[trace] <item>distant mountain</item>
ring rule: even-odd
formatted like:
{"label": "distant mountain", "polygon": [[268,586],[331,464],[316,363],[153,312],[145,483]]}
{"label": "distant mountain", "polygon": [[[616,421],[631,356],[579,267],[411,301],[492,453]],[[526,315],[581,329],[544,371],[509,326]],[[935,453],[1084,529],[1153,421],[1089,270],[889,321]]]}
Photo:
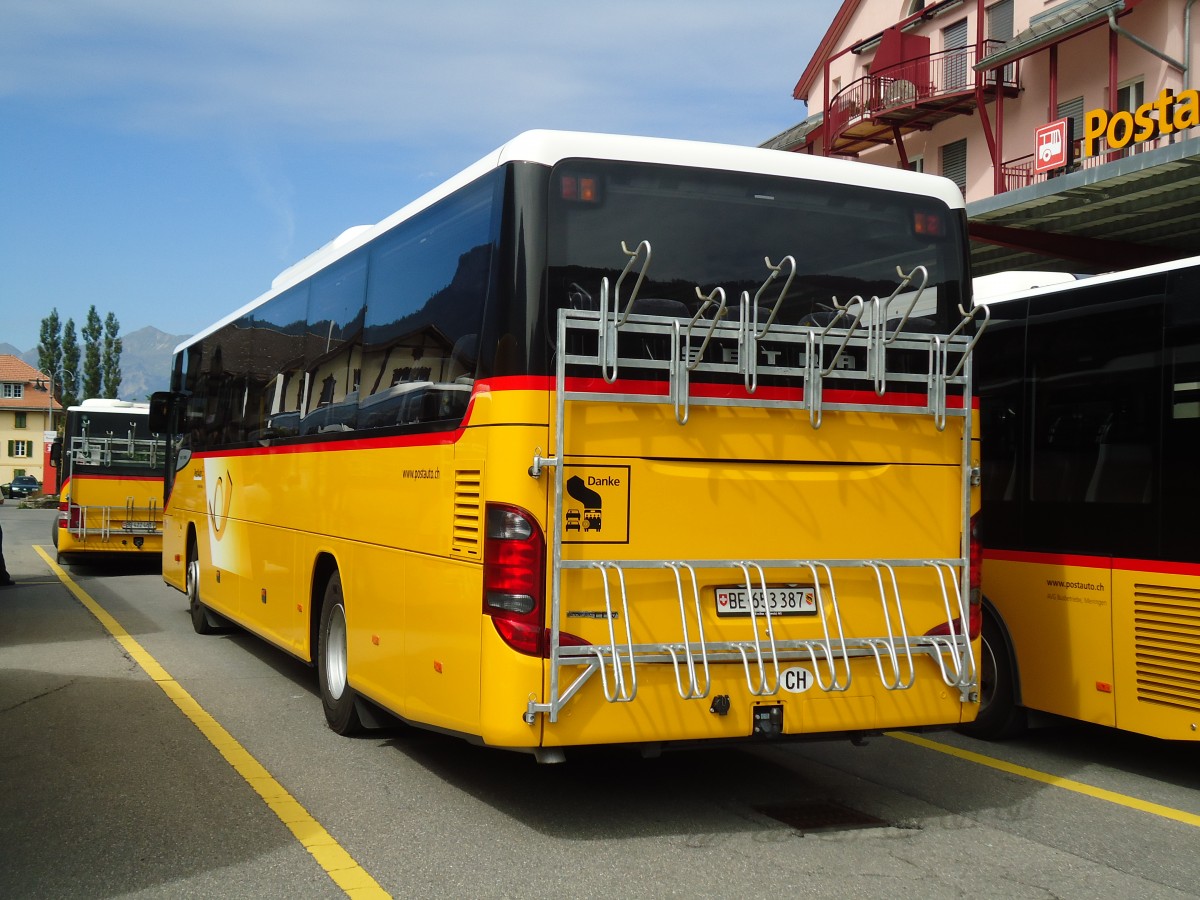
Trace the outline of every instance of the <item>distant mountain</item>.
{"label": "distant mountain", "polygon": [[[173,349],[189,336],[169,335],[153,327],[149,326],[121,336],[122,344],[121,366],[122,380],[118,399],[143,401],[154,391],[167,389],[169,385],[171,358]],[[34,367],[38,364],[37,348],[22,352],[8,344],[0,343],[0,353],[16,355]]]}
{"label": "distant mountain", "polygon": [[149,326],[122,336],[123,346],[121,360],[122,378],[120,399],[143,401],[151,392],[169,389],[172,352],[189,335],[170,335]]}

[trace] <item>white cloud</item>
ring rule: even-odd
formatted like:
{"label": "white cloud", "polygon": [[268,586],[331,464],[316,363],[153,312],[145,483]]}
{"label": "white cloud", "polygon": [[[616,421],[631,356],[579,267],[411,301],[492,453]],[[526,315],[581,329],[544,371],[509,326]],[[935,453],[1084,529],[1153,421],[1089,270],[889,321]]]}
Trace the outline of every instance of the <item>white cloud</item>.
{"label": "white cloud", "polygon": [[[147,0],[20,0],[7,9],[0,37],[0,98],[74,100],[123,128],[184,135],[224,128],[250,128],[306,134],[325,140],[388,140],[407,145],[489,135],[487,147],[527,127],[560,127],[755,141],[804,114],[788,94],[837,5],[836,0],[771,0],[747,6],[722,0],[615,0],[601,5],[523,0],[418,5],[397,0],[269,0],[186,0],[168,3]],[[767,106],[777,110],[768,126],[763,120]]]}

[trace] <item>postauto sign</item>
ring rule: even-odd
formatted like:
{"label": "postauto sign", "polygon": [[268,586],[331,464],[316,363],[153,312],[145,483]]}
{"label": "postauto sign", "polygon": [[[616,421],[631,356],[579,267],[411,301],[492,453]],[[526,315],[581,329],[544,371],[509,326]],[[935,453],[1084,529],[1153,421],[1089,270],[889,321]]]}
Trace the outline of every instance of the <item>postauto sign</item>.
{"label": "postauto sign", "polygon": [[1155,100],[1143,104],[1132,111],[1110,112],[1104,109],[1094,109],[1084,114],[1084,132],[1082,144],[1082,156],[1092,156],[1099,152],[1098,144],[1102,138],[1106,143],[1105,151],[1121,150],[1130,145],[1200,125],[1200,92],[1193,89],[1185,90],[1176,96],[1170,89],[1164,89]]}

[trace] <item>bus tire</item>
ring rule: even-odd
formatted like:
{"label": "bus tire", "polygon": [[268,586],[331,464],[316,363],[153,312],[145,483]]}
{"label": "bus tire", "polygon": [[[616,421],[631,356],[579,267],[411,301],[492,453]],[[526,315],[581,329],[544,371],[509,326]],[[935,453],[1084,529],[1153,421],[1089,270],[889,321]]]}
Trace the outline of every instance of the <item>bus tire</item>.
{"label": "bus tire", "polygon": [[192,624],[195,632],[201,635],[211,635],[221,633],[224,629],[220,620],[201,602],[199,593],[200,569],[197,550],[194,542],[189,542],[185,575],[186,590]]}
{"label": "bus tire", "polygon": [[980,709],[974,722],[963,724],[958,731],[970,736],[986,740],[1001,740],[1015,736],[1025,730],[1027,723],[1027,711],[1016,703],[1016,681],[1011,652],[1003,630],[992,615],[984,613],[980,649]]}
{"label": "bus tire", "polygon": [[357,710],[355,693],[348,683],[348,667],[347,634],[345,606],[340,572],[335,570],[326,583],[322,604],[318,634],[317,663],[319,690],[327,723],[335,733],[345,736],[356,734],[364,729]]}

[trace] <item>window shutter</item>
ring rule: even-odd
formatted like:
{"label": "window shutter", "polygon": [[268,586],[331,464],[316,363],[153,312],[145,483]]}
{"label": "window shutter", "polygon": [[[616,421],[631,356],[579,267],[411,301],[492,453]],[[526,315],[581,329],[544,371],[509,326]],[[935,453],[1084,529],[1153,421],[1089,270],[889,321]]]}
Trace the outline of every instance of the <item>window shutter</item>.
{"label": "window shutter", "polygon": [[954,182],[965,195],[966,191],[967,169],[967,141],[963,139],[941,147],[941,174]]}
{"label": "window shutter", "polygon": [[1014,38],[1014,13],[1012,0],[1002,0],[987,9],[987,20],[988,38],[992,40],[1007,42]]}
{"label": "window shutter", "polygon": [[1071,122],[1071,134],[1077,139],[1082,137],[1083,133],[1081,129],[1084,110],[1084,98],[1080,96],[1069,101],[1059,103],[1057,109],[1057,118],[1069,118]]}

